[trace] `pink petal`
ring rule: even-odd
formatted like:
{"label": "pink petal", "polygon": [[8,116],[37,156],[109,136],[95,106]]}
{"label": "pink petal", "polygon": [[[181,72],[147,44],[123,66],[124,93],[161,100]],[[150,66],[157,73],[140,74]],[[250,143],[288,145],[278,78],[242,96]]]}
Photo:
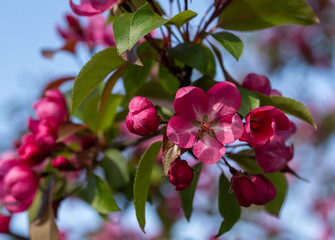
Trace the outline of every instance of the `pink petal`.
{"label": "pink petal", "polygon": [[221,119],[218,125],[217,125],[211,128],[215,131],[215,135],[218,141],[222,144],[226,144],[231,143],[235,141],[241,137],[244,129],[242,121],[238,114],[234,114],[236,115],[228,115]]}
{"label": "pink petal", "polygon": [[101,10],[100,8],[100,10],[93,7],[90,0],[82,0],[80,1],[80,5],[77,5],[73,3],[73,0],[70,0],[70,6],[73,12],[78,15],[81,16],[92,16],[101,13],[108,9]]}
{"label": "pink petal", "polygon": [[103,11],[110,9],[115,3],[117,3],[118,0],[91,0],[91,3],[92,7],[98,10]]}
{"label": "pink petal", "polygon": [[276,108],[275,107],[272,111],[272,116],[276,124],[276,130],[290,130],[291,128],[291,123],[287,116],[280,110]]}
{"label": "pink petal", "polygon": [[183,87],[178,90],[175,97],[174,104],[175,112],[180,116],[186,119],[191,120],[195,120],[202,121],[204,115],[207,111],[208,107],[208,99],[206,95],[203,90],[197,87]]}
{"label": "pink petal", "polygon": [[255,149],[255,153],[257,162],[262,169],[266,172],[269,173],[279,171],[283,169],[292,158],[293,156],[293,144],[291,147],[287,147],[282,139],[278,136],[277,136],[270,142],[260,147]]}
{"label": "pink petal", "polygon": [[198,128],[193,125],[190,121],[183,118],[177,115],[173,117],[172,117],[169,122],[167,128],[167,137],[173,142],[182,148],[191,148],[194,144],[197,138],[198,134]]}
{"label": "pink petal", "polygon": [[209,103],[209,110],[210,114],[209,119],[211,121],[215,119],[219,119],[226,115],[235,114],[241,106],[241,98],[240,93],[235,85],[229,82],[222,82],[215,84],[212,88],[208,90],[207,95]]}
{"label": "pink petal", "polygon": [[193,152],[196,157],[201,161],[207,164],[214,164],[219,161],[222,156],[224,155],[226,150],[225,147],[214,138],[206,134],[204,137],[197,141],[193,148]]}

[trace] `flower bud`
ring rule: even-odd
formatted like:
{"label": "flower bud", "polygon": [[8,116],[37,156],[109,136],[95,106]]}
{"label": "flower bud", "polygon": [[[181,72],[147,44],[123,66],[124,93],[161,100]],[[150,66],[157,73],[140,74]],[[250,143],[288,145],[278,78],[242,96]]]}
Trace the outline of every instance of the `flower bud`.
{"label": "flower bud", "polygon": [[52,167],[56,168],[62,171],[69,171],[74,170],[74,168],[72,164],[68,159],[63,156],[57,156],[52,162]]}
{"label": "flower bud", "polygon": [[10,216],[0,215],[0,233],[8,233],[9,231],[9,226],[11,217]]}
{"label": "flower bud", "polygon": [[271,84],[269,80],[266,76],[253,73],[249,73],[244,79],[242,85],[244,88],[262,93],[265,95],[270,95],[271,91]]}
{"label": "flower bud", "polygon": [[24,201],[19,201],[14,197],[11,195],[6,195],[2,200],[2,202],[6,209],[11,213],[19,213],[24,211],[28,209],[32,203],[33,199],[23,200]]}
{"label": "flower bud", "polygon": [[251,179],[255,187],[256,191],[256,198],[254,202],[253,203],[257,205],[263,205],[270,201],[274,199],[276,195],[276,190],[274,186],[271,181],[262,175],[254,175]]}
{"label": "flower bud", "polygon": [[52,89],[54,90],[49,90],[45,92],[45,97],[35,102],[34,106],[33,106],[36,112],[36,115],[41,119],[46,119],[59,125],[66,121],[67,117],[66,105],[65,100],[63,96],[58,89]]}
{"label": "flower bud", "polygon": [[146,98],[142,97],[134,97],[129,104],[129,114],[127,115],[126,122],[127,127],[130,132],[143,136],[147,136],[157,131],[159,123],[159,120],[157,112],[154,106],[151,101]]}
{"label": "flower bud", "polygon": [[21,201],[25,201],[32,200],[34,197],[38,187],[39,179],[38,175],[33,171],[29,168],[24,166],[13,166],[5,176],[3,180],[4,182],[4,188],[8,195],[12,195],[16,200]]}
{"label": "flower bud", "polygon": [[26,135],[24,135],[22,139],[22,145],[19,147],[18,151],[19,157],[20,155],[20,160],[23,165],[30,166],[34,166],[41,163],[45,158],[46,156],[46,152],[37,144],[34,136],[30,134]]}
{"label": "flower bud", "polygon": [[238,173],[232,177],[231,182],[231,187],[236,197],[238,204],[244,207],[248,207],[255,201],[256,197],[256,189],[250,178],[246,175],[240,172]]}
{"label": "flower bud", "polygon": [[180,191],[184,190],[185,189],[191,184],[193,177],[193,171],[192,169],[185,160],[180,160],[180,158],[179,158],[172,163],[168,173],[169,179],[171,183],[175,186],[175,190]]}
{"label": "flower bud", "polygon": [[248,207],[252,204],[263,205],[272,200],[273,200],[276,195],[276,190],[273,184],[268,179],[261,175],[249,175],[238,172],[231,178],[231,186],[234,193],[239,204],[244,207]]}

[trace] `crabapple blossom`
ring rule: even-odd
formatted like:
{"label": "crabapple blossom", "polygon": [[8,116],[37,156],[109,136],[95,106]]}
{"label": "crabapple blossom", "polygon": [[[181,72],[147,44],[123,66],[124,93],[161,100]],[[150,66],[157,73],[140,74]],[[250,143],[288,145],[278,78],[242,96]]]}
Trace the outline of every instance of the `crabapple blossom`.
{"label": "crabapple blossom", "polygon": [[9,231],[9,226],[11,218],[10,216],[0,215],[0,233],[8,233]]}
{"label": "crabapple blossom", "polygon": [[37,115],[39,119],[45,119],[49,121],[53,122],[59,126],[61,124],[67,120],[67,113],[65,100],[63,96],[59,90],[57,89],[53,89],[45,92],[45,97],[40,99],[34,103],[34,107],[36,114]]}
{"label": "crabapple blossom", "polygon": [[250,175],[244,174],[240,172],[235,172],[231,180],[231,187],[236,197],[237,201],[241,206],[245,207],[249,207],[251,204],[262,205],[266,204],[269,201],[273,200],[276,195],[276,190],[273,184],[268,179],[261,175]]}
{"label": "crabapple blossom", "polygon": [[167,128],[167,135],[170,140],[181,148],[191,148],[193,145],[193,153],[199,160],[207,164],[214,164],[223,156],[226,150],[224,144],[231,143],[240,138],[243,132],[243,123],[237,112],[241,104],[241,96],[236,86],[229,82],[221,82],[216,84],[206,93],[200,88],[191,86],[181,88],[177,91],[174,103],[174,107],[176,115],[170,119]]}
{"label": "crabapple blossom", "polygon": [[154,106],[151,101],[146,98],[137,96],[132,99],[129,104],[129,112],[126,118],[126,125],[129,131],[136,134],[143,136],[147,136],[157,131],[159,124],[159,118],[156,110]]}
{"label": "crabapple blossom", "polygon": [[34,166],[39,164],[44,160],[47,155],[47,152],[42,149],[36,142],[35,137],[31,134],[27,134],[22,137],[22,143],[18,150],[18,153],[20,157],[20,161],[23,165],[30,166]]}
{"label": "crabapple blossom", "polygon": [[57,139],[58,134],[57,133],[58,127],[56,123],[52,121],[50,121],[46,119],[39,120],[35,120],[29,117],[28,122],[28,127],[32,132],[35,137],[36,144],[40,147],[43,148],[48,151],[53,149]]}
{"label": "crabapple blossom", "polygon": [[277,130],[291,130],[291,123],[287,117],[282,111],[278,109],[273,106],[263,106],[250,111],[245,118],[246,122],[243,134],[240,140],[248,142],[254,148],[262,146],[268,142],[272,141],[275,136]]}
{"label": "crabapple blossom", "polygon": [[179,158],[173,162],[170,167],[168,174],[170,182],[175,186],[175,190],[180,191],[184,190],[185,189],[191,184],[193,177],[193,172],[192,168],[188,165],[187,161],[186,161]]}
{"label": "crabapple blossom", "polygon": [[4,180],[4,185],[5,191],[19,201],[21,201],[32,200],[37,190],[39,179],[38,175],[33,171],[29,168],[25,166],[13,166],[4,177],[3,182]]}
{"label": "crabapple blossom", "polygon": [[70,6],[74,13],[81,16],[92,16],[103,12],[110,9],[116,4],[118,0],[80,0],[80,4],[76,5],[73,1],[74,0],[70,0]]}

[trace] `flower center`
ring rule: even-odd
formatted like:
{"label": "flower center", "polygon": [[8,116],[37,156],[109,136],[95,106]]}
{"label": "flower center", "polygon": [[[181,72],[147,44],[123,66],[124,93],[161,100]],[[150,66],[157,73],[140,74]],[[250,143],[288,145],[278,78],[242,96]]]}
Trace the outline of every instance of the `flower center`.
{"label": "flower center", "polygon": [[205,133],[206,133],[211,136],[215,136],[214,132],[211,128],[212,122],[209,123],[205,122],[199,122],[199,126],[198,135],[201,139],[203,137]]}
{"label": "flower center", "polygon": [[255,118],[251,119],[250,120],[250,128],[252,131],[256,131],[259,130],[259,129],[261,126],[260,122]]}

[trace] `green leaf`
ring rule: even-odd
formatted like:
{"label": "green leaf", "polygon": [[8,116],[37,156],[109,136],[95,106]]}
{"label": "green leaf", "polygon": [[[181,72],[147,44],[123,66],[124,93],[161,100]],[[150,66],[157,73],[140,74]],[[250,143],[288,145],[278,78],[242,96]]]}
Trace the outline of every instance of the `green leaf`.
{"label": "green leaf", "polygon": [[87,99],[87,101],[85,101],[82,112],[82,119],[89,127],[92,131],[97,132],[99,127],[99,123],[98,110],[97,112],[98,107],[98,103],[100,99],[100,95],[95,95]]}
{"label": "green leaf", "polygon": [[275,173],[267,174],[265,175],[274,185],[276,189],[276,196],[272,201],[268,202],[265,206],[266,211],[279,217],[280,211],[285,200],[286,195],[288,187],[287,181],[283,173],[279,173]]}
{"label": "green leaf", "polygon": [[217,83],[219,83],[211,78],[213,77],[207,76],[209,75],[205,75],[195,81],[190,85],[198,87],[200,88],[206,92]]}
{"label": "green leaf", "polygon": [[215,58],[212,51],[206,46],[204,45],[201,46],[205,49],[207,55],[208,63],[206,74],[213,78],[215,77],[216,73],[216,63]]}
{"label": "green leaf", "polygon": [[105,158],[101,161],[101,165],[104,170],[105,176],[108,183],[110,187],[114,188],[118,188],[123,186],[128,183],[129,183],[130,179],[129,171],[127,162],[120,151],[116,149],[109,149],[105,151]]}
{"label": "green leaf", "polygon": [[108,98],[104,105],[104,107],[100,113],[99,124],[99,129],[100,131],[104,131],[110,128],[114,122],[115,117],[117,112],[117,109],[121,103],[124,97],[121,95],[111,94]]}
{"label": "green leaf", "polygon": [[99,83],[105,79],[107,75],[124,63],[121,57],[119,57],[116,51],[116,47],[111,47],[104,50],[95,54],[91,59],[91,60],[86,63],[79,73],[75,80],[74,85],[72,91],[72,110],[71,114],[73,114],[76,109],[89,94],[97,87]]}
{"label": "green leaf", "polygon": [[228,5],[220,15],[218,26],[227,29],[232,30],[249,31],[262,29],[284,24],[289,24],[310,25],[320,22],[309,5],[303,0],[255,0],[251,1],[247,0],[233,0]]}
{"label": "green leaf", "polygon": [[173,48],[167,49],[166,50],[172,57],[189,66],[197,69],[204,74],[207,73],[208,63],[208,59],[206,50],[200,45],[192,42],[185,42]]}
{"label": "green leaf", "polygon": [[239,108],[238,113],[244,117],[252,110],[256,108],[260,107],[260,100],[258,96],[254,91],[250,91],[244,88],[240,87],[238,87],[238,89],[240,92],[242,100],[240,110]]}
{"label": "green leaf", "polygon": [[298,118],[310,124],[316,128],[317,128],[317,126],[313,119],[313,118],[308,109],[300,102],[294,99],[289,98],[280,96],[266,96],[260,93],[256,93],[260,99],[261,101],[261,106],[273,106],[281,110],[285,113],[289,114]]}
{"label": "green leaf", "polygon": [[190,10],[186,10],[186,11],[181,12],[176,15],[169,20],[166,24],[173,24],[177,26],[179,28],[184,24],[191,20],[192,19],[197,16],[197,13]]}
{"label": "green leaf", "polygon": [[87,178],[88,184],[89,202],[92,207],[98,212],[101,214],[108,214],[112,212],[118,211],[120,210],[116,203],[114,199],[111,191],[107,184],[99,177],[96,175],[91,171],[89,171],[88,174]]}
{"label": "green leaf", "polygon": [[[160,82],[150,81],[149,82],[145,82],[138,91],[137,91],[135,95],[149,98],[166,99],[172,100],[172,96],[165,90]],[[153,90],[154,88],[154,92]]]}
{"label": "green leaf", "polygon": [[145,233],[144,227],[146,222],[145,219],[145,205],[147,200],[149,189],[150,180],[154,164],[161,147],[162,142],[155,142],[148,148],[142,156],[139,163],[135,178],[134,189],[134,202],[137,220],[142,231]]}
{"label": "green leaf", "polygon": [[179,88],[179,82],[177,78],[171,73],[170,73],[168,69],[161,65],[160,66],[159,73],[159,77],[161,84],[164,88],[170,95],[174,96],[177,91]]}
{"label": "green leaf", "polygon": [[145,59],[143,61],[142,59],[143,65],[144,66],[131,65],[128,67],[123,76],[123,81],[124,85],[127,95],[132,96],[142,85],[148,78],[151,70],[155,62],[151,60]]}
{"label": "green leaf", "polygon": [[219,182],[219,193],[218,198],[219,210],[220,214],[224,219],[222,223],[218,233],[216,236],[216,238],[229,231],[235,224],[240,218],[241,214],[241,208],[236,199],[235,194],[229,192],[230,190],[230,184],[229,182],[224,175],[225,174],[221,174]]}
{"label": "green leaf", "polygon": [[195,173],[191,184],[189,187],[184,190],[180,192],[180,196],[182,201],[182,205],[184,212],[185,216],[189,222],[193,209],[193,202],[197,185],[199,177],[202,167],[202,163],[198,163],[192,168],[198,173]]}
{"label": "green leaf", "polygon": [[235,154],[230,153],[226,155],[228,156],[227,157],[233,160],[239,164],[241,168],[242,168],[249,173],[256,174],[263,174],[264,172],[259,166],[256,161],[254,157],[250,156],[250,150],[244,150],[240,152]]}
{"label": "green leaf", "polygon": [[239,60],[243,52],[243,49],[244,45],[240,38],[233,34],[228,32],[217,32],[219,33],[211,34],[214,38],[216,40],[233,56],[236,60]]}
{"label": "green leaf", "polygon": [[42,192],[39,188],[35,195],[34,199],[31,205],[28,210],[29,222],[31,222],[35,220],[41,213],[41,208],[42,204],[45,204],[43,200],[45,200],[43,194],[43,190]]}
{"label": "green leaf", "polygon": [[131,49],[139,40],[152,31],[157,28],[165,24],[168,20],[161,17],[154,12],[148,3],[145,3],[142,7],[138,8],[134,14],[128,14],[120,15],[122,16],[114,21],[113,27],[117,49],[119,54]]}

